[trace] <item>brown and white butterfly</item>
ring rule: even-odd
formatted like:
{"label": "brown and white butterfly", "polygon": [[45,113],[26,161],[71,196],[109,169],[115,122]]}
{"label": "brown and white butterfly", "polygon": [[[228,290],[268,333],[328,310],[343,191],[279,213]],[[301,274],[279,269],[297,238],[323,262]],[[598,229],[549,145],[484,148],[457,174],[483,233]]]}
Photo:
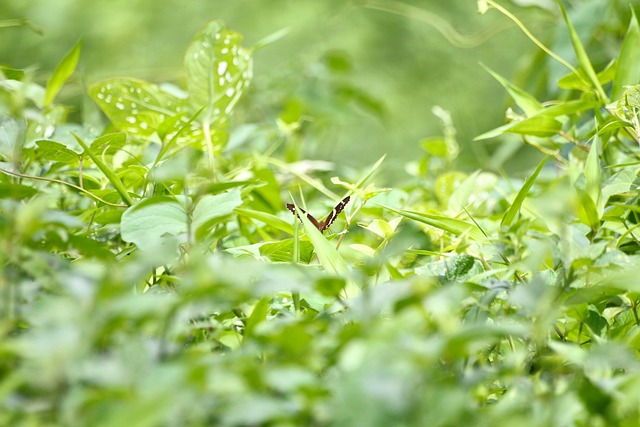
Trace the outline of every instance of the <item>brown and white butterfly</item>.
{"label": "brown and white butterfly", "polygon": [[[346,196],[341,202],[337,204],[334,208],[323,221],[319,221],[309,213],[302,209],[298,208],[302,214],[305,214],[308,220],[321,232],[323,232],[329,228],[343,210],[347,204],[350,200],[350,196]],[[291,213],[299,217],[296,213],[296,209],[295,205],[289,203],[285,205]]]}

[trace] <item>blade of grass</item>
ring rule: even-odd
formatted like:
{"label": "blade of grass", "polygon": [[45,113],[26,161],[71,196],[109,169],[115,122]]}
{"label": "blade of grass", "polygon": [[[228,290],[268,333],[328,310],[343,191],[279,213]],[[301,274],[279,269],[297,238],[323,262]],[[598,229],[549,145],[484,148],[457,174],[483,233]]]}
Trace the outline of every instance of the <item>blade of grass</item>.
{"label": "blade of grass", "polygon": [[611,95],[614,100],[620,98],[625,90],[625,86],[636,84],[640,81],[640,27],[633,8],[631,8],[631,17],[628,29],[623,41],[620,52],[615,76],[613,82],[613,86]]}
{"label": "blade of grass", "polygon": [[192,116],[189,119],[173,136],[167,143],[163,145],[154,162],[154,166],[158,164],[164,157],[169,150],[176,142],[180,134],[191,125],[194,120],[198,117],[205,108],[206,107],[202,107]]}
{"label": "blade of grass", "polygon": [[510,226],[514,218],[515,218],[538,175],[549,158],[547,155],[540,163],[532,175],[528,177],[521,189],[520,189],[513,202],[502,218],[501,225],[506,226]]}
{"label": "blade of grass", "polygon": [[47,84],[44,100],[44,105],[47,106],[51,104],[66,81],[74,72],[79,59],[82,44],[82,40],[81,38],[65,56],[57,66],[52,76]]}
{"label": "blade of grass", "polygon": [[468,234],[473,240],[482,240],[484,236],[481,230],[475,225],[461,220],[440,215],[397,209],[382,205],[378,205],[385,209],[421,223],[426,224],[450,233],[456,235]]}
{"label": "blade of grass", "polygon": [[128,206],[132,206],[134,203],[127,191],[124,185],[117,175],[93,152],[75,133],[71,133],[83,149],[85,154],[87,154],[104,174],[114,187]]}
{"label": "blade of grass", "polygon": [[68,186],[75,189],[81,193],[86,195],[92,199],[103,204],[115,207],[126,207],[128,205],[111,203],[101,198],[87,190],[81,187],[71,183],[57,179],[37,176],[23,174],[16,172],[11,171],[0,168],[0,172],[5,174],[22,178],[37,180],[56,183]]}
{"label": "blade of grass", "polygon": [[609,100],[605,92],[598,79],[597,75],[585,50],[572,23],[569,19],[561,0],[557,0],[557,2],[569,31],[571,41],[580,67],[584,72],[591,83],[591,86],[595,91],[599,99],[605,104],[609,102]]}
{"label": "blade of grass", "polygon": [[492,6],[513,21],[529,39],[548,55],[566,67],[582,79],[582,76],[579,74],[578,70],[565,60],[547,47],[528,30],[520,20],[499,4],[492,0],[484,0],[485,3]]}
{"label": "blade of grass", "polygon": [[362,176],[355,185],[355,188],[359,188],[378,170],[385,159],[386,157],[386,153],[385,155],[381,156],[365,175]]}
{"label": "blade of grass", "polygon": [[315,251],[320,261],[325,268],[338,276],[343,277],[347,276],[348,269],[346,263],[343,258],[339,255],[337,251],[315,226],[307,219],[306,215],[299,215],[307,235],[314,246]]}
{"label": "blade of grass", "polygon": [[596,207],[598,214],[598,218],[602,215],[604,207],[602,201],[602,173],[599,162],[598,149],[598,145],[599,138],[595,136],[589,152],[585,166],[586,191]]}
{"label": "blade of grass", "polygon": [[480,63],[481,66],[505,88],[516,103],[524,112],[526,115],[530,116],[544,109],[543,106],[537,99],[527,92],[513,84],[498,74],[493,71],[484,64]]}
{"label": "blade of grass", "polygon": [[248,209],[241,208],[237,208],[233,210],[236,214],[240,215],[256,220],[260,221],[270,226],[287,233],[290,234],[294,231],[291,224],[274,215],[265,212]]}

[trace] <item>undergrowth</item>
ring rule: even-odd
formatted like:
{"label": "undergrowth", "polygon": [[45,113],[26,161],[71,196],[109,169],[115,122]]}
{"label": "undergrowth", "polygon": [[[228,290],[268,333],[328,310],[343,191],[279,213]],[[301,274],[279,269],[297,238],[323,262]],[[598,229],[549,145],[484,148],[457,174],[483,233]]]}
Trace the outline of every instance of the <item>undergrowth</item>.
{"label": "undergrowth", "polygon": [[[277,124],[233,122],[232,113],[242,95],[251,88],[253,48],[242,47],[242,36],[215,20],[199,32],[185,51],[184,70],[187,85],[120,78],[94,83],[86,93],[104,114],[102,122],[71,122],[69,107],[57,102],[59,91],[77,67],[82,43],[71,48],[44,87],[33,80],[31,71],[2,67],[0,85],[0,228],[2,272],[0,279],[0,425],[150,426],[155,425],[231,425],[458,426],[636,425],[640,415],[640,370],[638,201],[640,78],[640,26],[633,16],[618,56],[605,68],[596,70],[559,2],[577,61],[574,66],[537,40],[515,16],[492,0],[480,2],[514,20],[548,56],[566,66],[566,75],[557,83],[561,98],[543,101],[486,67],[514,101],[507,123],[478,137],[477,141],[515,135],[542,154],[538,166],[523,180],[488,171],[464,172],[454,167],[460,149],[449,113],[436,107],[444,136],[423,140],[423,157],[410,165],[411,179],[395,184],[384,181],[384,158],[363,170],[307,159],[293,141],[303,118],[284,117]],[[328,231],[318,225],[345,196],[350,198]]]}

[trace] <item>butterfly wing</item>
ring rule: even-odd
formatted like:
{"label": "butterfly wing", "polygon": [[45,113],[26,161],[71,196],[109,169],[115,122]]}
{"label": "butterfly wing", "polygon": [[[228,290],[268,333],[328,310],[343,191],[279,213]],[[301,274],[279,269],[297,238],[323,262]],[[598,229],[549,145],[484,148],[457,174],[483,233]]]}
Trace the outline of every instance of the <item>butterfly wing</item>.
{"label": "butterfly wing", "polygon": [[321,224],[322,228],[318,228],[322,232],[329,228],[339,215],[344,209],[347,204],[350,200],[350,196],[346,196],[340,203],[338,203]]}
{"label": "butterfly wing", "polygon": [[[350,196],[346,196],[341,202],[337,204],[334,208],[329,214],[324,221],[319,221],[310,214],[304,210],[300,208],[298,208],[301,213],[305,215],[310,222],[321,232],[323,232],[328,229],[338,216],[344,209],[346,205],[350,200]],[[295,205],[289,203],[285,205],[289,211],[294,215],[298,216]]]}
{"label": "butterfly wing", "polygon": [[[308,213],[304,210],[300,208],[299,209],[301,213],[306,215],[307,219],[320,231],[323,231],[322,226],[323,228],[324,224],[319,222],[315,217]],[[300,218],[296,213],[296,209],[295,205],[289,203],[287,204],[286,205],[287,209],[294,215],[298,216],[298,218]]]}

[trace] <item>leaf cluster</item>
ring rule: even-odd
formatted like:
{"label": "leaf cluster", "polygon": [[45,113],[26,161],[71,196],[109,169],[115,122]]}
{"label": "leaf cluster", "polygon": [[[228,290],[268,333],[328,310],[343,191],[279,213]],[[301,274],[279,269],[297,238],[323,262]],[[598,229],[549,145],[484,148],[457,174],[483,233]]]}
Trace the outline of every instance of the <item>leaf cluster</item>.
{"label": "leaf cluster", "polygon": [[[34,82],[28,70],[0,69],[0,336],[0,425],[346,425],[497,425],[635,425],[640,415],[639,317],[638,169],[640,165],[637,74],[640,27],[634,15],[618,57],[605,70],[595,70],[570,20],[559,2],[578,62],[559,83],[563,99],[544,102],[490,70],[515,103],[507,124],[481,135],[478,140],[516,136],[542,153],[539,164],[524,181],[488,171],[462,172],[452,166],[460,150],[447,111],[434,110],[443,123],[443,136],[423,140],[423,157],[407,167],[412,178],[382,187],[384,158],[363,170],[291,156],[291,136],[304,131],[285,109],[280,123],[234,123],[232,113],[251,82],[253,49],[241,47],[241,35],[215,20],[199,32],[188,47],[184,64],[186,85],[150,83],[123,77],[93,84],[87,94],[104,115],[101,125],[71,122],[67,106],[54,103],[80,57],[80,42],[65,56],[45,87]],[[293,216],[284,207],[289,201],[320,218],[348,194],[352,200],[325,235],[303,215]],[[517,19],[495,1],[486,0],[482,4]],[[561,58],[542,45],[551,59]]]}

